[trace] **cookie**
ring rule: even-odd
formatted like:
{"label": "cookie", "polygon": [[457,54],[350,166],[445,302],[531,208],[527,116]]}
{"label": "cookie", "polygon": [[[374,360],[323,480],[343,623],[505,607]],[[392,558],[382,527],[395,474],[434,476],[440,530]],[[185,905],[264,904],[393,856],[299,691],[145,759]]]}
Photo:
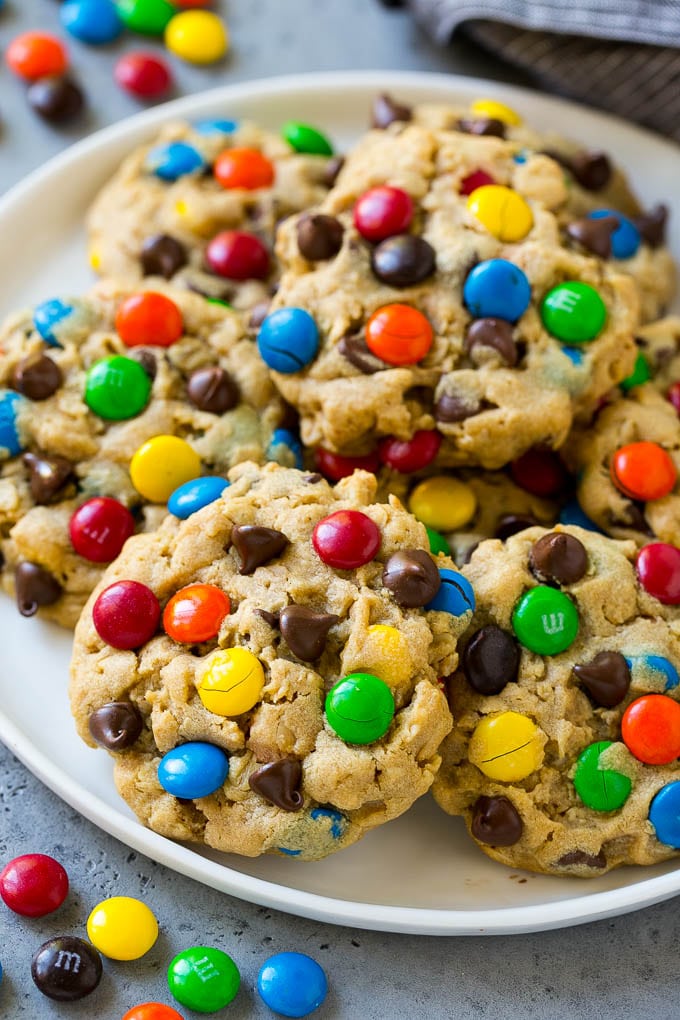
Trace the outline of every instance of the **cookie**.
{"label": "cookie", "polygon": [[230,473],[231,485],[218,500],[183,522],[168,518],[154,534],[132,538],[90,598],[76,629],[70,697],[78,731],[87,744],[99,743],[113,752],[117,789],[145,824],[165,835],[252,857],[267,852],[316,860],[355,841],[372,828],[400,814],[429,789],[440,762],[438,748],[452,723],[439,677],[456,667],[456,641],[470,620],[475,595],[448,558],[429,554],[425,529],[394,500],[375,504],[376,478],[361,471],[332,488],[319,476],[271,465],[242,464]]}
{"label": "cookie", "polygon": [[472,836],[487,855],[511,867],[559,875],[596,876],[623,864],[652,864],[675,856],[680,846],[677,811],[680,771],[680,549],[659,543],[650,545],[636,558],[636,546],[574,527],[557,527],[552,531],[533,527],[502,542],[491,540],[480,544],[463,570],[477,594],[477,609],[461,653],[461,668],[449,678],[449,698],[456,725],[442,747],[443,763],[432,792],[448,813],[462,815]]}
{"label": "cookie", "polygon": [[132,152],[97,197],[87,217],[91,265],[99,275],[137,281],[144,277],[163,277],[194,290],[227,301],[238,309],[253,309],[259,302],[268,301],[277,274],[272,255],[274,232],[279,219],[319,202],[327,192],[326,176],[329,160],[326,155],[296,152],[287,141],[246,121],[214,120],[193,124],[179,122],[166,126],[155,139]]}
{"label": "cookie", "polygon": [[571,436],[563,453],[577,476],[577,498],[583,510],[599,528],[615,538],[632,539],[639,545],[658,540],[680,545],[680,419],[675,408],[650,382],[634,388],[624,397],[604,407],[589,428],[577,430]]}
{"label": "cookie", "polygon": [[[155,526],[174,487],[203,474],[220,477],[240,460],[282,459],[293,466],[300,455],[295,435],[283,429],[285,410],[237,314],[198,295],[164,284],[135,290],[111,281],[103,282],[84,298],[49,301],[7,320],[0,337],[0,539],[3,558],[2,585],[16,596],[22,612],[29,616],[38,610],[65,626],[72,626],[103,570],[102,560],[112,560],[131,531]],[[204,499],[206,486],[217,484],[205,479],[198,483]],[[134,457],[138,478],[130,474]]]}
{"label": "cookie", "polygon": [[[257,343],[283,396],[300,412],[303,441],[346,454],[369,454],[374,448],[385,461],[385,444],[414,440],[419,455],[410,458],[420,469],[437,457],[441,465],[498,468],[538,444],[560,447],[574,419],[591,413],[601,396],[632,371],[636,351],[632,336],[639,308],[632,279],[613,273],[604,263],[561,247],[558,221],[550,209],[564,200],[563,173],[558,164],[544,155],[530,154],[522,165],[514,161],[515,148],[503,139],[429,130],[414,123],[369,133],[348,156],[335,186],[318,210],[287,219],[279,228],[277,249],[285,271]],[[497,184],[477,189],[475,176],[481,162]]]}
{"label": "cookie", "polygon": [[643,359],[642,372],[644,378],[649,377],[654,386],[669,399],[680,416],[680,316],[672,315],[638,329],[636,340]]}

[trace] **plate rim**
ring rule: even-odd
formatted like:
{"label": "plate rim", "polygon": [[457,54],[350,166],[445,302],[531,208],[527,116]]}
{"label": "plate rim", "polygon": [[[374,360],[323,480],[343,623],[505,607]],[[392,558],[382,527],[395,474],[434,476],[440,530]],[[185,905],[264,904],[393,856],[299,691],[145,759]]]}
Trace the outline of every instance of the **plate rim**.
{"label": "plate rim", "polygon": [[[628,885],[561,901],[479,910],[401,906],[342,899],[303,890],[246,874],[198,855],[192,848],[154,833],[81,786],[31,741],[0,707],[0,739],[35,776],[76,811],[118,840],[169,868],[230,895],[304,917],[342,925],[413,934],[442,935],[517,934],[566,927],[636,910],[680,893],[680,868]],[[501,82],[454,74],[414,71],[348,70],[287,75],[228,84],[179,98],[138,113],[99,130],[65,149],[29,174],[0,197],[0,221],[29,200],[34,190],[43,187],[51,178],[86,160],[89,154],[180,117],[191,116],[201,109],[294,92],[334,93],[345,90],[450,90],[452,95],[480,92],[493,98],[564,109],[587,116],[588,121],[610,129],[612,124],[678,159],[680,148],[672,141],[625,120],[555,96]]]}

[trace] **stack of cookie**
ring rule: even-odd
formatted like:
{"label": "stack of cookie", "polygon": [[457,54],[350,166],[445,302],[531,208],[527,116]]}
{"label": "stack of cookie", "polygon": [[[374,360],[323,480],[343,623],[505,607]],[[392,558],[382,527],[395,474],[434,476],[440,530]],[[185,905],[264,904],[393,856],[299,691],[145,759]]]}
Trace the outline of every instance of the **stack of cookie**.
{"label": "stack of cookie", "polygon": [[318,860],[403,812],[430,789],[489,855],[513,867],[584,876],[675,856],[680,843],[680,319],[661,319],[674,292],[674,263],[664,243],[665,207],[645,211],[608,157],[533,132],[505,105],[483,99],[467,110],[431,104],[413,108],[381,95],[372,110],[373,127],[340,161],[318,130],[297,124],[297,148],[251,125],[226,120],[174,125],[124,163],[90,212],[91,264],[104,277],[85,298],[52,298],[3,327],[0,364],[0,522],[4,583],[25,615],[42,613],[76,629],[70,698],[80,735],[113,754],[117,787],[145,824],[166,835],[252,856],[267,852]]}

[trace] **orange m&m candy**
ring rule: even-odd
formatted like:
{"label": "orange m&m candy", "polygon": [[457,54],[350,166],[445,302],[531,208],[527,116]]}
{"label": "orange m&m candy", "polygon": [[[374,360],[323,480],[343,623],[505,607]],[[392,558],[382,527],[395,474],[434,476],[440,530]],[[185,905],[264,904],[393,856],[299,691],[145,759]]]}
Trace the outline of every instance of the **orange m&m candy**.
{"label": "orange m&m candy", "polygon": [[680,704],[666,695],[651,694],[640,697],[630,704],[623,715],[621,726],[623,741],[630,752],[639,760],[647,764],[655,765],[668,764],[680,757]]}
{"label": "orange m&m candy", "polygon": [[209,584],[196,583],[185,587],[176,592],[167,604],[163,614],[163,626],[167,636],[180,643],[197,643],[208,640],[216,636],[224,619],[231,611],[230,599],[221,589]]}
{"label": "orange m&m candy", "polygon": [[34,81],[43,77],[63,74],[68,66],[68,59],[66,49],[57,37],[46,33],[31,31],[18,36],[9,45],[5,57],[8,67],[18,76],[28,81]]}
{"label": "orange m&m candy", "polygon": [[134,1007],[123,1015],[122,1020],[183,1020],[183,1017],[173,1008],[163,1004],[152,1002],[148,1002]]}
{"label": "orange m&m candy", "polygon": [[378,309],[370,318],[367,324],[365,335],[366,343],[372,353],[390,365],[400,366],[414,364],[421,360],[430,350],[433,340],[433,329],[426,317],[418,310],[410,306],[402,304],[391,304]]}
{"label": "orange m&m candy", "polygon": [[624,494],[634,499],[645,501],[659,499],[672,491],[677,479],[677,471],[671,456],[657,443],[643,441],[629,444],[618,449],[613,456],[611,464],[611,476],[614,483]]}
{"label": "orange m&m candy", "polygon": [[182,314],[177,306],[171,299],[160,293],[149,291],[133,294],[121,303],[117,311],[115,321],[116,330],[127,347],[146,345],[169,347],[182,336],[184,329]]}
{"label": "orange m&m candy", "polygon": [[275,172],[272,162],[256,149],[242,148],[235,148],[224,151],[217,159],[214,166],[214,174],[219,183],[226,189],[239,189],[254,190],[271,186],[274,180]]}

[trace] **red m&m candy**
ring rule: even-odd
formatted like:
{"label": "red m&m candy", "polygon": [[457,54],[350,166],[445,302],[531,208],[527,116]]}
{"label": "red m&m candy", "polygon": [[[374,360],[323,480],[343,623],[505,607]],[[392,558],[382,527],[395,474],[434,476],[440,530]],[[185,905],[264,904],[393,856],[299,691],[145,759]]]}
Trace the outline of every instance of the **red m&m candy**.
{"label": "red m&m candy", "polygon": [[370,318],[366,326],[365,335],[366,343],[372,353],[391,365],[398,366],[414,364],[424,358],[431,348],[434,336],[432,326],[424,315],[413,307],[402,304],[391,304],[378,309]]}
{"label": "red m&m candy", "polygon": [[238,189],[253,190],[269,187],[273,184],[275,177],[275,168],[271,161],[256,149],[242,148],[235,148],[224,151],[217,159],[214,166],[214,176],[225,189]]}
{"label": "red m&m candy", "polygon": [[32,853],[17,857],[9,862],[0,873],[0,896],[9,908],[20,915],[30,917],[41,917],[57,909],[64,901],[68,893],[69,885],[67,873],[60,863],[48,855]]}
{"label": "red m&m candy", "polygon": [[623,740],[630,752],[639,760],[647,764],[658,765],[671,763],[680,756],[680,704],[666,695],[652,694],[638,698],[629,705],[622,718],[621,729]]}
{"label": "red m&m candy", "polygon": [[387,186],[378,186],[367,191],[358,198],[354,210],[354,224],[361,235],[369,241],[376,242],[407,231],[413,218],[413,201],[407,192],[400,188]]}
{"label": "red m&m candy", "polygon": [[629,444],[618,449],[613,456],[611,464],[611,476],[614,483],[624,494],[634,499],[644,501],[659,499],[671,492],[677,479],[677,471],[670,455],[657,443],[643,441]]}
{"label": "red m&m candy", "polygon": [[181,338],[184,328],[182,315],[178,307],[172,300],[161,293],[146,291],[132,295],[122,302],[117,311],[115,319],[116,330],[123,342],[129,347],[148,345],[168,347]]}
{"label": "red m&m candy", "polygon": [[6,64],[16,75],[28,81],[33,81],[48,76],[60,76],[66,71],[68,64],[67,52],[60,40],[54,36],[47,33],[32,31],[18,36],[10,43],[5,55]]}
{"label": "red m&m candy", "polygon": [[380,466],[380,459],[377,452],[361,456],[344,456],[320,447],[315,450],[314,456],[317,469],[327,478],[335,482],[350,475],[356,470],[363,470],[376,474]]}
{"label": "red m&m candy", "polygon": [[432,462],[436,456],[441,444],[441,434],[434,430],[418,430],[410,440],[401,440],[394,437],[388,437],[379,443],[379,453],[381,461],[394,470],[404,473],[411,473],[422,469]]}
{"label": "red m&m candy", "polygon": [[181,643],[198,643],[209,640],[218,634],[222,623],[231,610],[230,599],[221,589],[209,584],[196,583],[185,587],[172,596],[163,613],[163,624],[166,634],[174,640]]}
{"label": "red m&m candy", "polygon": [[211,270],[219,276],[235,280],[256,279],[266,279],[270,268],[270,257],[267,248],[259,238],[247,232],[228,230],[220,233],[213,238],[206,250],[206,260]]}
{"label": "red m&m candy", "polygon": [[673,406],[680,417],[680,381],[676,381],[670,386],[667,394],[667,398]]}
{"label": "red m&m candy", "polygon": [[643,548],[638,555],[636,563],[636,569],[639,580],[642,586],[649,594],[665,604],[680,605],[680,549],[667,543],[651,543]]}
{"label": "red m&m candy", "polygon": [[378,552],[381,542],[381,534],[376,524],[366,515],[359,511],[351,510],[340,510],[324,518],[315,526],[312,538],[313,547],[323,562],[336,569],[354,569],[371,561]]}
{"label": "red m&m candy", "polygon": [[72,545],[77,554],[92,562],[103,563],[110,562],[118,556],[128,538],[135,532],[135,521],[129,510],[115,499],[108,497],[93,497],[81,505],[73,514],[69,523],[69,531]]}
{"label": "red m&m candy", "polygon": [[511,475],[516,484],[527,491],[535,495],[545,497],[555,496],[566,488],[569,480],[569,475],[559,455],[552,450],[540,447],[534,447],[511,463]]}
{"label": "red m&m candy", "polygon": [[480,187],[496,184],[494,178],[485,171],[481,169],[477,169],[468,175],[461,181],[459,190],[462,195],[469,195]]}
{"label": "red m&m candy", "polygon": [[114,77],[116,82],[122,89],[139,98],[146,99],[156,99],[166,94],[172,86],[172,75],[166,63],[150,53],[141,52],[125,53],[117,62],[114,69]]}
{"label": "red m&m candy", "polygon": [[137,648],[146,643],[156,633],[160,617],[160,606],[156,595],[145,585],[139,582],[130,580],[120,580],[112,584],[102,591],[96,600],[92,612],[94,626],[100,638],[112,647],[123,650]]}

